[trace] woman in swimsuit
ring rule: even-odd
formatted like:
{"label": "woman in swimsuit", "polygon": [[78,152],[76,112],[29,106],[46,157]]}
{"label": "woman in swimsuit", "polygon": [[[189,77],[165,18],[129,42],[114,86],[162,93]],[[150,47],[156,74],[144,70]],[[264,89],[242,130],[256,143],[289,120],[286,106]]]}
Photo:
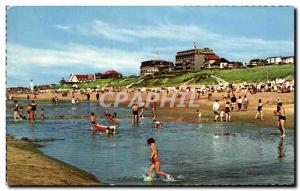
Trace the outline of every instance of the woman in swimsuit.
{"label": "woman in swimsuit", "polygon": [[147,143],[150,147],[150,165],[148,171],[148,180],[151,180],[152,176],[152,173],[154,169],[157,176],[164,176],[168,179],[170,179],[171,175],[164,172],[160,171],[160,160],[158,156],[158,151],[156,146],[155,141],[153,138],[149,138],[147,141]]}
{"label": "woman in swimsuit", "polygon": [[278,117],[278,127],[280,131],[281,135],[281,138],[285,137],[285,128],[284,126],[286,118],[285,114],[285,110],[284,107],[283,107],[281,102],[277,104],[277,110],[274,111],[275,115],[279,116]]}
{"label": "woman in swimsuit", "polygon": [[263,109],[263,104],[261,99],[259,99],[258,102],[257,112],[255,118],[256,120],[260,114],[260,119],[263,120],[263,112],[262,107]]}
{"label": "woman in swimsuit", "polygon": [[226,122],[231,122],[230,107],[230,103],[228,102],[226,102],[225,109],[225,118]]}

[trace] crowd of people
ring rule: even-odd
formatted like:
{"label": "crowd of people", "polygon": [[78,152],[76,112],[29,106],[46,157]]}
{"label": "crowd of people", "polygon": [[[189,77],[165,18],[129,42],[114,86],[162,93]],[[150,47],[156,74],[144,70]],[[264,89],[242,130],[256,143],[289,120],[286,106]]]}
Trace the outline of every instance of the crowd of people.
{"label": "crowd of people", "polygon": [[[33,122],[34,121],[36,120],[37,110],[37,105],[34,99],[31,103],[26,105],[27,106],[23,106],[18,103],[19,102],[15,100],[14,102],[13,113],[13,117],[14,121],[23,120],[27,119]],[[44,108],[41,108],[39,118],[42,120],[46,119],[45,118],[45,113]],[[24,107],[26,107],[26,109],[27,117],[26,114],[24,116]]]}
{"label": "crowd of people", "polygon": [[[225,103],[224,107],[222,108],[219,100],[215,100],[215,101],[212,106],[212,108],[214,115],[214,121],[216,122],[220,119],[221,122],[223,122],[225,117],[225,122],[231,122],[231,112],[248,111],[248,110],[249,101],[246,95],[244,95],[243,99],[241,95],[237,100],[235,94],[233,94],[231,98],[229,93],[227,96],[222,99]],[[284,137],[285,137],[285,128],[284,126],[286,118],[285,114],[285,110],[283,106],[281,99],[277,99],[276,107],[277,108],[273,111],[274,115],[278,116],[278,127],[280,131],[281,135],[279,136]],[[264,120],[263,113],[263,108],[265,104],[269,104],[269,101],[266,101],[264,104],[261,98],[258,101],[256,112],[254,119],[257,120],[257,119]],[[236,102],[238,107],[237,109],[236,107]],[[242,107],[243,105],[243,109],[242,111]],[[196,112],[199,113],[199,111]]]}

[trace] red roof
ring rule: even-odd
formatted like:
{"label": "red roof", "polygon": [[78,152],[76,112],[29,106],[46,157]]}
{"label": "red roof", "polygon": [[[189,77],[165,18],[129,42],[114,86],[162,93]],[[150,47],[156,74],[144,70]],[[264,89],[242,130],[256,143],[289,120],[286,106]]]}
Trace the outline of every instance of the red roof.
{"label": "red roof", "polygon": [[104,73],[102,74],[105,75],[122,75],[120,73],[114,70],[111,70],[107,71]]}
{"label": "red roof", "polygon": [[214,54],[209,54],[211,55],[207,55],[207,59],[210,60],[220,60],[221,59],[218,55]]}
{"label": "red roof", "polygon": [[94,75],[74,75],[77,77],[78,81],[94,80]]}

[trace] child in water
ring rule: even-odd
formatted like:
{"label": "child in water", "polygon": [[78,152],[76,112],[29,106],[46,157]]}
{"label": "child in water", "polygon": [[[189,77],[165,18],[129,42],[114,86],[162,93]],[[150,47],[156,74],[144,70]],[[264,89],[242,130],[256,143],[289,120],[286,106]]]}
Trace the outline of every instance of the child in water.
{"label": "child in water", "polygon": [[199,110],[198,108],[196,111],[196,113],[199,119],[200,118],[202,117],[202,114]]}
{"label": "child in water", "polygon": [[146,180],[144,181],[151,181],[152,179],[152,173],[154,169],[156,174],[158,176],[163,176],[167,178],[169,180],[171,179],[171,175],[164,172],[160,171],[160,160],[158,154],[158,150],[155,143],[155,139],[151,138],[150,137],[147,141],[148,146],[149,144],[150,150],[150,165],[148,171],[148,177],[144,179]]}
{"label": "child in water", "polygon": [[40,116],[41,120],[44,120],[45,118],[44,108],[42,108],[41,111]]}
{"label": "child in water", "polygon": [[155,120],[153,120],[153,124],[154,128],[164,128],[163,123],[159,121]]}

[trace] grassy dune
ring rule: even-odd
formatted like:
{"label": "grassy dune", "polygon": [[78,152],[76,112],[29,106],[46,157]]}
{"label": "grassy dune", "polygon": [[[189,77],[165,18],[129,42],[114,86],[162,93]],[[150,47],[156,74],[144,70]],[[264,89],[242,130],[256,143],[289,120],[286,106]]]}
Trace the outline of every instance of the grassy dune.
{"label": "grassy dune", "polygon": [[[231,83],[248,82],[267,82],[267,75],[269,80],[272,80],[278,78],[294,77],[294,64],[289,64],[287,65],[275,65],[243,69],[237,69],[225,70],[215,69],[207,70],[209,69],[204,69],[197,71],[193,71],[185,74],[179,75],[172,74],[170,75],[160,75],[149,77],[140,83],[134,85],[131,87],[162,87],[186,84],[202,84],[200,85],[209,84],[217,84],[216,80],[209,75],[213,75],[221,78]],[[129,78],[117,79],[101,79],[94,82],[88,83],[76,83],[79,88],[93,88],[106,86],[107,87],[125,87],[133,83],[136,83],[140,80],[139,77],[127,77]],[[66,84],[56,87],[57,88],[67,89],[72,88],[72,84]]]}

